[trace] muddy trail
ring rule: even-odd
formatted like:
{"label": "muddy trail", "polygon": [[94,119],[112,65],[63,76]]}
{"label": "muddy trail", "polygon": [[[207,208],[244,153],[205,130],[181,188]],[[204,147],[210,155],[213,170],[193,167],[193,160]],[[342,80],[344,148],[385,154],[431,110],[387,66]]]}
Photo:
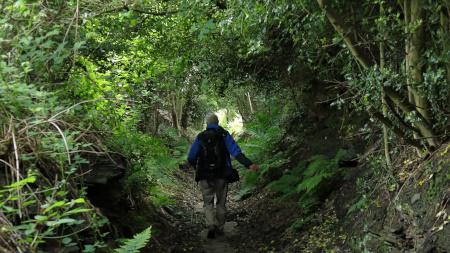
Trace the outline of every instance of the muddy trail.
{"label": "muddy trail", "polygon": [[170,239],[164,238],[162,244],[156,252],[224,253],[265,252],[276,250],[280,235],[293,220],[294,215],[299,209],[294,203],[275,203],[267,200],[270,193],[260,192],[242,200],[239,195],[240,183],[234,183],[229,185],[227,201],[227,216],[223,235],[212,239],[207,239],[207,230],[204,225],[203,202],[199,187],[193,179],[193,172],[181,171],[176,175],[180,184],[179,191],[175,193],[176,204],[169,209],[165,209],[170,217],[172,228]]}

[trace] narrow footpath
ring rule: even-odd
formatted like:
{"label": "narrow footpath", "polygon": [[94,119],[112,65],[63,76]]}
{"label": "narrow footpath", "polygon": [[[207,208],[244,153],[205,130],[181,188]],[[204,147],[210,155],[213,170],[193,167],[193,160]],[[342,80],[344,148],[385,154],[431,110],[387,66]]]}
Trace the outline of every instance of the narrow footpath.
{"label": "narrow footpath", "polygon": [[[270,192],[263,190],[243,200],[239,200],[240,183],[230,184],[227,201],[227,214],[224,235],[211,240],[206,237],[207,233],[204,224],[203,204],[200,190],[193,178],[193,171],[181,171],[176,174],[177,180],[180,184],[179,192],[175,193],[176,204],[170,212],[178,214],[173,219],[173,226],[174,230],[170,241],[174,242],[166,250],[171,253],[185,252],[198,253],[241,253],[264,252],[279,252],[294,241],[293,234],[285,233],[301,212],[296,202],[285,202],[273,201]],[[286,252],[296,252],[290,250]]]}
{"label": "narrow footpath", "polygon": [[[229,218],[236,217],[236,211],[240,207],[237,198],[237,194],[239,187],[239,183],[232,184],[230,185],[227,203],[228,212],[224,230],[225,235],[210,239],[207,238],[207,230],[204,225],[203,203],[201,193],[198,185],[193,179],[193,173],[181,171],[178,176],[182,187],[180,187],[181,191],[176,194],[178,212],[183,214],[178,217],[178,230],[180,235],[190,235],[183,238],[177,238],[180,240],[175,244],[191,245],[189,246],[183,246],[183,252],[208,253],[235,253],[240,252],[235,247],[236,238],[239,238],[238,222]],[[178,252],[179,246],[171,252]],[[186,238],[192,242],[185,242]]]}

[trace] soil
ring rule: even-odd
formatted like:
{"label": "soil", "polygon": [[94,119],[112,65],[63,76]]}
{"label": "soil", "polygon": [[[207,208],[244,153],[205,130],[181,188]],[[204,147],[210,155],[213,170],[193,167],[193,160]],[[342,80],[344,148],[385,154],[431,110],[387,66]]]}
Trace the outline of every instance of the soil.
{"label": "soil", "polygon": [[[206,238],[207,231],[204,225],[203,205],[199,188],[192,179],[193,175],[182,171],[178,175],[182,190],[175,194],[177,205],[172,207],[169,213],[178,215],[169,215],[166,219],[171,221],[171,234],[158,236],[160,247],[153,247],[147,252],[159,252],[224,253],[274,252],[322,252],[314,251],[320,244],[333,245],[339,244],[334,238],[339,236],[333,234],[330,224],[335,225],[337,221],[321,220],[325,217],[336,217],[329,214],[330,210],[325,208],[323,214],[319,213],[313,217],[304,231],[296,230],[291,227],[294,222],[301,217],[302,211],[297,201],[290,200],[278,201],[274,193],[267,190],[255,192],[245,200],[239,200],[239,183],[230,184],[227,206],[228,211],[225,226],[225,235],[212,239]],[[314,243],[306,243],[313,237],[319,237],[324,235],[330,237],[325,239],[315,239]],[[325,223],[329,232],[322,231]],[[317,228],[314,232],[310,233],[311,228]]]}
{"label": "soil", "polygon": [[[395,178],[399,184],[394,187],[378,174],[374,174],[362,165],[348,170],[332,188],[330,194],[322,199],[322,204],[307,214],[295,200],[278,200],[275,194],[266,189],[257,190],[244,200],[239,199],[239,182],[230,186],[227,205],[228,210],[224,236],[213,239],[206,238],[200,191],[193,179],[191,172],[181,171],[176,175],[180,184],[174,195],[176,199],[176,205],[162,209],[161,213],[170,225],[154,235],[152,247],[148,252],[236,253],[271,252],[301,253],[338,252],[421,252],[425,253],[440,252],[450,252],[449,204],[450,200],[450,144],[427,160],[417,159],[404,164],[398,163]],[[368,200],[358,208],[354,208],[357,202],[362,199],[363,194],[368,194]],[[369,193],[361,192],[360,183],[366,184]]]}
{"label": "soil", "polygon": [[[153,247],[147,252],[160,252],[225,253],[258,252],[267,252],[271,249],[275,249],[276,245],[280,243],[277,239],[293,221],[298,214],[298,203],[280,203],[270,200],[270,192],[260,192],[244,200],[238,200],[239,183],[230,184],[227,205],[228,213],[223,236],[219,236],[214,239],[206,238],[207,231],[204,224],[203,204],[199,187],[193,180],[193,174],[181,170],[177,175],[180,183],[179,191],[175,195],[177,205],[172,207],[169,212],[165,212],[171,222],[172,235],[161,235],[158,240],[161,247]],[[268,247],[268,243],[274,245]]]}

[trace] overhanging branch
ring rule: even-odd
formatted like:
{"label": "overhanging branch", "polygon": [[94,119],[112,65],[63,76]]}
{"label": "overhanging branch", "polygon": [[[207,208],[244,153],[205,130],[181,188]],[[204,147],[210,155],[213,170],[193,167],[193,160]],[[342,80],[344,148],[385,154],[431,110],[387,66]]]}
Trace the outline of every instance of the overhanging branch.
{"label": "overhanging branch", "polygon": [[401,128],[392,123],[392,122],[381,113],[377,111],[371,107],[370,106],[367,110],[369,113],[371,115],[382,123],[388,127],[398,136],[404,140],[408,144],[418,148],[418,149],[422,149],[423,147],[420,141],[408,137],[405,131]]}
{"label": "overhanging branch", "polygon": [[122,6],[106,10],[102,12],[95,14],[94,17],[97,17],[105,14],[118,12],[127,11],[132,11],[137,13],[155,16],[168,16],[176,13],[180,11],[178,10],[156,11],[148,10],[144,9],[140,9],[129,7],[128,5],[124,5]]}

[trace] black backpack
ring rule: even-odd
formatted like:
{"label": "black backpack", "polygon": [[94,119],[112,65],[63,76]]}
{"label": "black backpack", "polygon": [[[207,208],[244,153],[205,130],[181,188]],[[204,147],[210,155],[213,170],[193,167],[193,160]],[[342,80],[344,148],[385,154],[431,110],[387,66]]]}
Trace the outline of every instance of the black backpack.
{"label": "black backpack", "polygon": [[227,161],[228,153],[227,149],[225,145],[224,139],[227,133],[223,130],[219,128],[220,129],[208,129],[199,134],[198,138],[200,143],[201,149],[198,162],[197,175],[199,180],[203,179],[220,178],[225,177],[224,173],[226,169],[226,165]]}

